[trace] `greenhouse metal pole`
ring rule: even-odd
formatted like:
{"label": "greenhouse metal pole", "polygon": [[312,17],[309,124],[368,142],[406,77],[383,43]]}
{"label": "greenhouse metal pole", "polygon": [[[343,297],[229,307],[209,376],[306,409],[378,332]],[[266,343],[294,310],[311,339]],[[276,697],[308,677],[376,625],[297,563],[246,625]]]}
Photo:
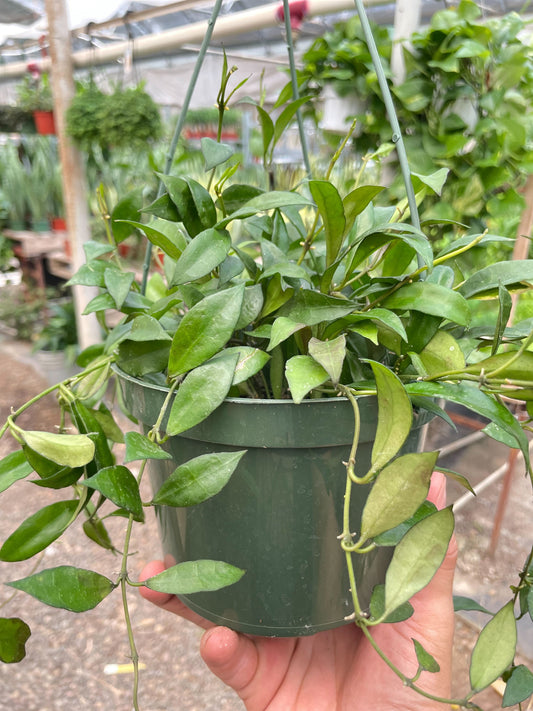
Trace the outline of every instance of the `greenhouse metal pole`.
{"label": "greenhouse metal pole", "polygon": [[[58,138],[59,153],[62,170],[62,178],[68,236],[72,249],[74,271],[78,269],[84,262],[83,244],[91,238],[88,203],[88,191],[85,173],[85,162],[83,156],[75,147],[66,133],[65,117],[66,111],[74,94],[73,68],[71,53],[71,41],[65,0],[44,0],[48,21],[51,62],[51,74],[55,121]],[[81,349],[100,341],[101,337],[100,328],[94,313],[80,318],[88,302],[97,294],[95,287],[72,286],[76,317],[78,341]]]}
{"label": "greenhouse metal pole", "polygon": [[[213,40],[219,40],[248,32],[257,31],[280,24],[279,10],[282,5],[279,1],[255,8],[233,13],[228,13],[217,21],[217,27],[213,34]],[[207,25],[206,20],[136,38],[135,43],[135,55],[136,59],[173,51],[187,44],[200,43],[204,37]],[[78,51],[72,55],[73,64],[77,68],[113,63],[124,56],[130,47],[130,40],[121,40],[107,46]],[[307,0],[306,11],[306,18],[318,16],[353,9],[353,0]],[[26,70],[26,62],[15,62],[0,65],[0,81],[23,75]],[[388,0],[365,0],[364,5],[369,7],[386,5]],[[49,60],[45,59],[40,62],[40,66],[46,71],[49,67]]]}

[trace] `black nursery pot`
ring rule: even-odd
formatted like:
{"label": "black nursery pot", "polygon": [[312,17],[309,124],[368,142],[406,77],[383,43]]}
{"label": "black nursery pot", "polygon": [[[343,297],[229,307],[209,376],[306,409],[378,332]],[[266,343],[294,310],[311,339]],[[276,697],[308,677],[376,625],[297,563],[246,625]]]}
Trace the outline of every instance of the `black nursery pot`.
{"label": "black nursery pot", "polygon": [[[345,559],[338,537],[341,532],[347,461],[353,437],[354,419],[352,407],[345,398],[307,400],[298,405],[289,400],[228,399],[201,424],[168,440],[164,446],[173,456],[173,460],[150,461],[152,486],[156,492],[178,465],[194,457],[211,452],[247,450],[226,487],[215,497],[199,505],[187,508],[157,507],[164,555],[170,564],[199,559],[222,560],[247,571],[238,583],[218,591],[185,595],[180,598],[196,612],[211,621],[245,633],[267,636],[303,636],[343,625],[353,611]],[[119,375],[126,405],[147,431],[156,420],[167,391],[123,374]],[[363,608],[368,606],[373,586],[383,582],[393,549],[377,547],[372,553],[353,557],[359,595]],[[361,435],[357,453],[357,468],[362,475],[368,471],[377,419],[377,405],[374,398],[360,399]],[[351,527],[357,532],[369,487],[355,486],[351,504]],[[416,423],[403,452],[416,451],[423,422]]]}

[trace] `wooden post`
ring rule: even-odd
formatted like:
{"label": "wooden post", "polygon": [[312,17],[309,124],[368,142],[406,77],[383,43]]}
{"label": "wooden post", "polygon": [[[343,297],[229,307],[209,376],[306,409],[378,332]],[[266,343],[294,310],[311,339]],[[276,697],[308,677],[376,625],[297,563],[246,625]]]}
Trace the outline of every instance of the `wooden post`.
{"label": "wooden post", "polygon": [[408,39],[418,27],[420,21],[421,11],[421,0],[396,0],[393,46],[391,60],[391,68],[393,77],[393,81],[395,85],[401,84],[405,78],[405,65],[403,57],[403,42]]}
{"label": "wooden post", "polygon": [[[88,202],[88,190],[86,181],[84,156],[78,151],[70,140],[66,132],[65,114],[74,94],[73,66],[71,52],[71,41],[65,0],[45,0],[48,23],[51,63],[51,73],[55,120],[58,138],[59,153],[62,169],[63,191],[65,203],[68,235],[72,247],[73,263],[75,271],[85,262],[83,244],[91,238]],[[94,287],[73,286],[73,292],[79,345],[82,349],[101,340],[100,328],[95,315],[81,316],[86,305],[97,293]]]}

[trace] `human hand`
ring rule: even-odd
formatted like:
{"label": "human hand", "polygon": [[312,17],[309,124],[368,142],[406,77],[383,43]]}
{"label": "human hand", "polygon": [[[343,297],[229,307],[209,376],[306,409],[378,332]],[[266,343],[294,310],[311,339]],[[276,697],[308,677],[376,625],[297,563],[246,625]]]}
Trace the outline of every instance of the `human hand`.
{"label": "human hand", "polygon": [[[286,638],[253,637],[214,625],[188,609],[177,597],[152,591],[142,586],[139,591],[145,599],[206,629],[201,641],[200,652],[209,669],[239,695],[248,711],[403,711],[439,711],[444,708],[440,703],[421,696],[408,688],[380,658],[357,625],[348,625],[306,637]],[[454,624],[452,594],[453,577],[457,552],[453,539],[444,562],[430,583],[410,601],[415,609],[412,617],[401,623],[380,625],[372,629],[373,638],[394,665],[409,678],[415,675],[418,666],[412,640],[416,638],[439,663],[441,670],[438,674],[423,673],[417,685],[435,696],[449,698],[451,682],[451,662]],[[445,477],[439,473],[434,473],[429,498],[441,509],[445,504]],[[165,570],[164,562],[155,561],[148,564],[141,573],[141,581]]]}

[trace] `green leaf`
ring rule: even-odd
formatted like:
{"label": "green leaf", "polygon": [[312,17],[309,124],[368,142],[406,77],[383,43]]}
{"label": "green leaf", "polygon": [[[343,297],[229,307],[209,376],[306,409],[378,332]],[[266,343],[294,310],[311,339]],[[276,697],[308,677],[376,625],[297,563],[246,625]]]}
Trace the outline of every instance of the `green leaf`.
{"label": "green leaf", "polygon": [[187,243],[183,235],[175,224],[162,220],[156,220],[158,221],[148,224],[130,221],[129,223],[143,232],[151,244],[159,248],[173,259],[178,259],[185,248]]}
{"label": "green leaf", "polygon": [[189,429],[201,422],[217,409],[226,397],[232,384],[235,368],[238,358],[237,353],[228,353],[221,356],[189,372],[177,391],[170,411],[167,428],[167,433],[172,436]]}
{"label": "green leaf", "polygon": [[440,196],[450,171],[448,168],[441,168],[429,175],[423,175],[419,173],[411,173],[411,177],[414,189],[417,193],[423,185],[430,188],[434,194]]}
{"label": "green leaf", "polygon": [[21,436],[28,447],[42,456],[60,465],[74,468],[86,465],[94,457],[95,447],[93,441],[86,435],[77,435],[59,434],[35,431],[21,431]]}
{"label": "green leaf", "polygon": [[516,352],[508,351],[509,352],[493,355],[465,368],[465,372],[478,375],[483,371],[485,376],[489,378],[492,371],[498,370],[498,377],[510,380],[520,380],[533,381],[533,352],[526,351],[518,356]]}
{"label": "green leaf", "polygon": [[421,643],[414,639],[412,639],[413,643],[414,643],[416,655],[419,666],[419,668],[425,671],[432,673],[438,673],[440,670],[440,666],[433,656],[428,653],[424,648]]}
{"label": "green leaf", "polygon": [[523,453],[529,469],[530,463],[527,437],[518,422],[506,407],[474,386],[463,383],[427,382],[418,382],[406,385],[407,392],[411,395],[421,395],[448,400],[462,405],[494,422],[503,430],[509,433],[515,440]]}
{"label": "green leaf", "polygon": [[438,284],[425,281],[405,285],[385,300],[382,305],[387,309],[406,310],[412,310],[441,317],[463,326],[467,326],[471,318],[469,305],[461,294],[446,288]]}
{"label": "green leaf", "polygon": [[396,548],[391,562],[387,571],[385,585],[386,612],[389,613],[406,602],[429,583],[444,559],[454,528],[454,518],[451,509],[446,508],[431,515],[421,521],[408,531]]}
{"label": "green leaf", "polygon": [[340,379],[346,353],[346,336],[343,334],[330,341],[323,341],[315,338],[311,338],[308,345],[308,351],[310,356],[325,369],[333,383],[336,385]]}
{"label": "green leaf", "polygon": [[512,664],[516,651],[517,633],[514,612],[514,602],[510,601],[494,615],[492,619],[487,623],[481,632],[472,653],[470,667],[470,682],[473,691],[477,692],[487,687],[492,683]]}
{"label": "green leaf", "polygon": [[116,267],[111,266],[110,262],[98,259],[96,259],[86,264],[82,265],[74,275],[66,282],[66,286],[70,286],[77,285],[105,287],[104,274],[107,269],[116,269]]}
{"label": "green leaf", "polygon": [[435,505],[426,500],[417,510],[414,515],[410,517],[397,526],[380,534],[373,539],[374,543],[379,546],[396,546],[408,531],[417,523],[423,519],[437,511]]}
{"label": "green leaf", "polygon": [[170,377],[178,376],[196,367],[210,358],[223,348],[231,336],[240,315],[243,301],[243,288],[235,287],[206,297],[199,302],[185,314],[178,327],[174,336],[170,352],[168,367]]}
{"label": "green leaf", "polygon": [[143,197],[143,188],[137,188],[129,193],[116,204],[111,213],[111,227],[116,244],[122,242],[134,232],[131,226],[124,223],[124,220],[137,220],[142,207]]}
{"label": "green leaf", "polygon": [[144,213],[149,214],[165,220],[174,222],[175,223],[180,221],[180,215],[175,205],[172,201],[169,195],[166,193],[155,200],[141,211]]}
{"label": "green leaf", "polygon": [[138,432],[133,431],[125,433],[124,437],[126,448],[124,459],[125,464],[133,461],[149,459],[156,459],[161,460],[168,459],[172,459],[172,455],[161,448],[160,445],[152,441],[146,436]]}
{"label": "green leaf", "polygon": [[116,309],[120,310],[129,292],[135,276],[132,272],[124,272],[112,270],[107,270],[104,274],[105,285],[113,299]]}
{"label": "green leaf", "polygon": [[148,341],[169,341],[172,339],[157,319],[148,315],[144,314],[134,318],[131,322],[131,329],[127,336],[127,340],[139,342]]}
{"label": "green leaf", "polygon": [[510,677],[507,682],[502,704],[504,708],[517,705],[527,700],[533,693],[533,673],[524,665],[519,665],[514,668]]}
{"label": "green leaf", "polygon": [[96,517],[84,520],[82,527],[85,534],[89,539],[106,550],[116,551],[115,547],[112,542],[108,532],[102,520]]}
{"label": "green leaf", "polygon": [[197,560],[178,564],[143,582],[150,589],[164,593],[182,595],[205,591],[213,591],[238,582],[244,574],[245,571],[223,562],[207,560]]}
{"label": "green leaf", "polygon": [[234,212],[226,218],[218,223],[218,227],[223,227],[229,222],[235,219],[241,219],[255,215],[259,212],[263,212],[275,209],[280,209],[291,206],[305,207],[313,204],[310,200],[295,192],[281,191],[270,191],[267,193],[263,193],[251,199],[241,208]]}
{"label": "green leaf", "polygon": [[76,612],[84,612],[97,606],[115,587],[111,580],[95,572],[69,566],[62,566],[45,570],[25,578],[7,583],[10,587],[26,592],[47,605]]}
{"label": "green leaf", "polygon": [[237,385],[245,381],[260,371],[272,356],[259,349],[248,346],[233,346],[225,349],[210,360],[212,362],[226,354],[237,354],[238,358],[232,383],[232,386]]}
{"label": "green leaf", "polygon": [[149,373],[156,373],[162,371],[166,368],[171,348],[171,345],[168,340],[138,341],[127,340],[120,344],[118,350],[117,363],[124,372],[135,377],[142,377]]}
{"label": "green leaf", "polygon": [[60,536],[75,518],[79,505],[78,500],[69,500],[54,503],[44,507],[28,518],[14,531],[4,543],[0,551],[0,560],[11,562],[25,560],[43,550]]}
{"label": "green leaf", "polygon": [[376,479],[370,492],[362,514],[361,531],[361,536],[364,540],[373,538],[381,533],[397,526],[413,515],[425,500],[428,492],[431,477],[439,452],[426,452],[424,453],[409,453],[398,458],[383,469]]}
{"label": "green leaf", "polygon": [[476,601],[472,599],[465,596],[458,596],[454,595],[453,597],[454,611],[472,611],[481,612],[492,616],[494,614],[482,606]]}
{"label": "green leaf", "polygon": [[256,284],[244,288],[244,296],[240,316],[235,326],[235,330],[240,330],[245,328],[257,319],[263,307],[264,300],[262,288],[260,284]]}
{"label": "green leaf", "polygon": [[396,375],[383,365],[372,360],[370,364],[372,368],[376,382],[378,402],[378,423],[372,451],[372,469],[377,472],[399,452],[411,429],[412,421],[412,407],[408,396],[403,385]]}
{"label": "green leaf", "polygon": [[109,254],[114,249],[112,245],[94,241],[90,240],[83,243],[83,247],[86,259],[86,263],[92,261],[105,254]]}
{"label": "green leaf", "polygon": [[293,334],[306,327],[306,324],[302,323],[298,323],[287,317],[280,316],[273,322],[270,334],[270,340],[266,351],[270,351],[287,339]]}
{"label": "green leaf", "polygon": [[116,465],[102,469],[92,476],[80,482],[85,486],[98,491],[117,506],[126,510],[131,513],[136,521],[144,521],[144,516],[143,507],[136,478],[127,467],[120,465]]}
{"label": "green leaf", "polygon": [[329,181],[321,180],[310,180],[309,187],[312,196],[316,204],[324,227],[326,239],[326,266],[329,267],[336,259],[342,246],[346,225],[343,202],[336,188]]}
{"label": "green leaf", "polygon": [[[385,612],[385,586],[382,584],[378,584],[373,589],[370,604],[370,609],[371,617],[377,620],[382,618]],[[386,618],[381,621],[384,623],[392,623],[401,622],[411,617],[415,611],[412,606],[408,601],[389,614]]]}
{"label": "green leaf", "polygon": [[355,307],[351,302],[307,289],[303,289],[295,293],[294,297],[279,310],[278,315],[289,318],[296,322],[304,323],[308,326],[312,326],[322,322],[342,318],[353,312]]}
{"label": "green leaf", "polygon": [[205,170],[208,171],[227,161],[234,153],[234,149],[228,144],[218,142],[208,137],[203,137],[200,142],[201,148],[205,163]]}
{"label": "green leaf", "polygon": [[215,226],[216,220],[216,208],[207,190],[196,181],[175,176],[166,176],[162,175],[161,178],[173,202],[177,207],[181,220],[188,232],[193,237],[204,230]]}
{"label": "green leaf", "polygon": [[312,356],[301,355],[299,356],[294,356],[287,361],[285,369],[285,373],[289,386],[293,400],[296,404],[300,403],[308,393],[325,382],[329,380],[329,374]]}
{"label": "green leaf", "polygon": [[443,473],[448,477],[452,479],[456,482],[461,486],[474,495],[476,495],[475,491],[470,483],[467,478],[459,473],[449,469],[440,466],[436,466],[436,470]]}
{"label": "green leaf", "polygon": [[26,655],[25,644],[31,634],[30,628],[24,621],[18,618],[0,618],[0,661],[7,663],[19,663]]}
{"label": "green leaf", "polygon": [[346,233],[352,228],[357,216],[363,212],[370,203],[378,194],[385,189],[381,186],[360,186],[349,193],[343,200],[346,223]]}
{"label": "green leaf", "polygon": [[187,246],[178,260],[170,285],[171,287],[196,280],[208,274],[223,262],[226,257],[231,246],[231,239],[229,233],[225,230],[209,228],[196,235]]}
{"label": "green leaf", "polygon": [[459,291],[465,298],[478,297],[485,295],[498,295],[498,290],[501,285],[509,287],[516,285],[530,285],[533,281],[533,259],[529,260],[520,260],[497,262],[479,270],[468,279],[460,286]]}
{"label": "green leaf", "polygon": [[32,473],[33,469],[29,463],[23,451],[19,450],[4,457],[0,462],[0,493],[4,491],[17,481],[25,478]]}
{"label": "green leaf", "polygon": [[152,504],[180,507],[196,505],[214,496],[226,485],[247,450],[242,451],[214,453],[201,455],[181,465],[172,473],[161,487],[154,497]]}
{"label": "green leaf", "polygon": [[423,369],[422,375],[432,376],[446,372],[464,369],[465,365],[464,356],[458,343],[447,331],[438,331],[435,335],[418,355],[419,360],[422,365]]}

